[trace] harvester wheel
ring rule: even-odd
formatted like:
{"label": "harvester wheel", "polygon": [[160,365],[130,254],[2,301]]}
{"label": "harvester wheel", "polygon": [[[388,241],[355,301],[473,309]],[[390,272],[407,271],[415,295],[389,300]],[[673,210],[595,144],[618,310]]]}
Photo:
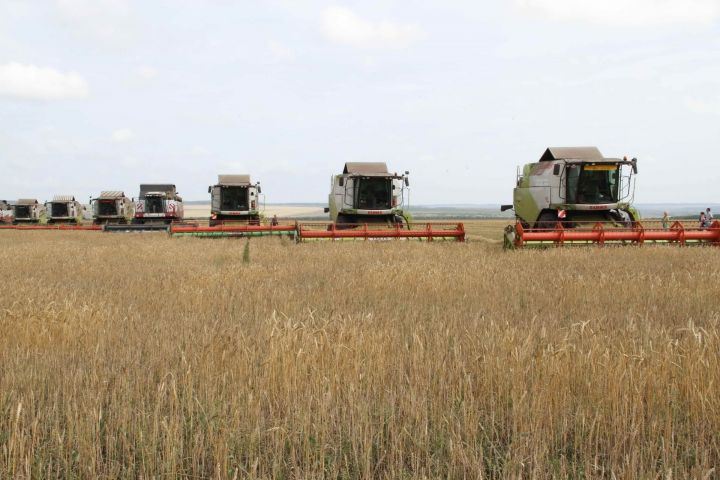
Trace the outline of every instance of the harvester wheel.
{"label": "harvester wheel", "polygon": [[543,211],[539,217],[535,225],[535,228],[540,229],[554,229],[558,221],[558,217],[556,212],[552,211]]}
{"label": "harvester wheel", "polygon": [[503,249],[515,249],[515,242],[517,233],[515,225],[509,225],[505,227],[504,232]]}
{"label": "harvester wheel", "polygon": [[336,229],[351,229],[356,228],[360,226],[349,217],[342,215],[338,215],[335,222],[336,226]]}
{"label": "harvester wheel", "polygon": [[400,225],[400,228],[405,228],[410,229],[409,223],[408,223],[406,218],[398,215],[393,216],[393,223],[396,224]]}

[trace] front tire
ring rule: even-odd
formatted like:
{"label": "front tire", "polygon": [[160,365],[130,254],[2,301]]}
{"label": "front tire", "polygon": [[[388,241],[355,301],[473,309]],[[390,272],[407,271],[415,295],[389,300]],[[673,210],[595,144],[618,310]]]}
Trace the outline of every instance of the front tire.
{"label": "front tire", "polygon": [[550,229],[554,229],[559,219],[556,211],[543,211],[535,224],[535,229],[544,229],[548,230]]}

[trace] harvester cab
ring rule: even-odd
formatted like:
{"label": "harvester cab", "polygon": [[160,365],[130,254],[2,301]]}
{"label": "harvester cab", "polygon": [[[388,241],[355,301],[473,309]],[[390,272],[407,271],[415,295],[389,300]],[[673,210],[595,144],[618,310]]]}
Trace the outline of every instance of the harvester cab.
{"label": "harvester cab", "polygon": [[102,191],[100,195],[96,198],[91,199],[91,205],[93,221],[94,224],[127,224],[133,217],[133,202],[121,191]]}
{"label": "harvester cab", "polygon": [[330,215],[330,220],[339,225],[356,225],[372,223],[382,223],[390,225],[407,223],[403,209],[405,200],[405,191],[409,186],[409,172],[400,175],[396,173],[390,173],[385,163],[379,162],[363,162],[359,163],[349,162],[344,165],[343,173],[332,177],[331,182],[331,192],[329,196],[329,207],[325,209]]}
{"label": "harvester cab", "polygon": [[639,214],[632,205],[634,193],[634,176],[637,172],[637,159],[605,158],[596,147],[553,147],[547,149],[538,162],[525,165],[517,179],[512,206],[502,206],[503,211],[513,207],[518,222],[525,228],[551,229],[561,220],[565,228],[592,224],[603,223],[618,227],[629,226],[639,218]]}
{"label": "harvester cab", "polygon": [[49,224],[58,223],[79,223],[83,216],[84,207],[80,202],[76,201],[75,197],[70,195],[55,195],[52,201],[46,202],[47,221]]}
{"label": "harvester cab", "polygon": [[45,212],[45,208],[44,205],[40,204],[37,199],[19,199],[16,203],[12,205],[13,221],[14,224],[23,223],[40,223],[41,217]]}
{"label": "harvester cab", "polygon": [[211,209],[210,226],[222,225],[228,223],[255,225],[260,224],[260,201],[261,189],[260,182],[252,183],[249,175],[218,175],[218,181],[216,185],[208,187],[208,191],[211,195]]}
{"label": "harvester cab", "polygon": [[135,211],[133,223],[138,224],[169,224],[183,219],[184,215],[183,202],[176,189],[176,186],[172,184],[141,184],[139,196],[135,204]]}

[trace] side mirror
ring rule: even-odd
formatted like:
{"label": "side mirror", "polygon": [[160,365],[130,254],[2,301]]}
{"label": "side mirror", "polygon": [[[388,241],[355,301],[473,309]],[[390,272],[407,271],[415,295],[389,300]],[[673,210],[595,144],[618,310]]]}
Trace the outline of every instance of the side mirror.
{"label": "side mirror", "polygon": [[257,192],[260,194],[262,194],[262,190],[260,186],[257,187]]}
{"label": "side mirror", "polygon": [[637,158],[633,158],[631,161],[631,165],[632,167],[633,173],[637,174],[638,173],[637,162]]}
{"label": "side mirror", "polygon": [[404,182],[406,187],[407,185],[409,188],[409,179],[408,177],[404,177]]}
{"label": "side mirror", "polygon": [[326,207],[322,210],[324,210],[324,213],[329,213],[329,209],[330,211],[329,207]]}
{"label": "side mirror", "polygon": [[208,188],[208,193],[212,193],[212,188],[210,185]]}

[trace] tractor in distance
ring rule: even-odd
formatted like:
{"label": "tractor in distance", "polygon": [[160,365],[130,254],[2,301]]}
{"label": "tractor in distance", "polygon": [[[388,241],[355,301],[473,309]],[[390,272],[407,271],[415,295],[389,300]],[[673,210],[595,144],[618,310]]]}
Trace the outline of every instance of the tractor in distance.
{"label": "tractor in distance", "polygon": [[502,211],[513,209],[517,220],[524,228],[551,229],[560,221],[566,229],[594,222],[608,224],[618,227],[628,227],[639,219],[639,214],[632,204],[634,193],[634,174],[637,174],[637,159],[605,158],[596,147],[552,147],[547,149],[538,162],[526,164],[518,178],[513,194],[513,204],[500,206]]}
{"label": "tractor in distance", "polygon": [[12,220],[12,207],[11,203],[6,200],[0,200],[0,223],[10,223]]}
{"label": "tractor in distance", "polygon": [[45,209],[44,205],[40,204],[37,199],[20,199],[12,205],[13,224],[27,223],[32,224],[40,223],[42,217],[45,213]]}
{"label": "tractor in distance", "polygon": [[133,220],[133,202],[121,191],[102,191],[97,198],[92,198],[90,202],[92,211],[93,224],[126,224]]}
{"label": "tractor in distance", "polygon": [[6,200],[0,200],[0,223],[8,223],[12,222],[12,204]]}
{"label": "tractor in distance", "polygon": [[45,206],[47,214],[47,224],[62,223],[69,223],[80,224],[85,208],[80,202],[76,201],[75,197],[70,195],[55,195],[51,201],[46,202]]}
{"label": "tractor in distance", "polygon": [[209,222],[210,227],[227,223],[241,223],[251,225],[260,225],[260,206],[259,197],[262,192],[260,182],[253,184],[249,175],[218,175],[218,183],[207,188],[211,196],[211,214]]}
{"label": "tractor in distance", "polygon": [[133,220],[133,224],[170,224],[174,221],[182,220],[184,216],[183,202],[174,184],[141,184],[139,196],[135,204],[135,212]]}
{"label": "tractor in distance", "polygon": [[379,162],[347,162],[344,167],[342,174],[334,175],[331,179],[331,191],[329,195],[329,207],[325,208],[325,212],[330,214],[330,219],[340,228],[351,228],[364,224],[379,224],[394,225],[408,223],[407,217],[404,211],[405,190],[409,185],[408,171],[401,175],[394,173],[390,173],[385,163]]}

